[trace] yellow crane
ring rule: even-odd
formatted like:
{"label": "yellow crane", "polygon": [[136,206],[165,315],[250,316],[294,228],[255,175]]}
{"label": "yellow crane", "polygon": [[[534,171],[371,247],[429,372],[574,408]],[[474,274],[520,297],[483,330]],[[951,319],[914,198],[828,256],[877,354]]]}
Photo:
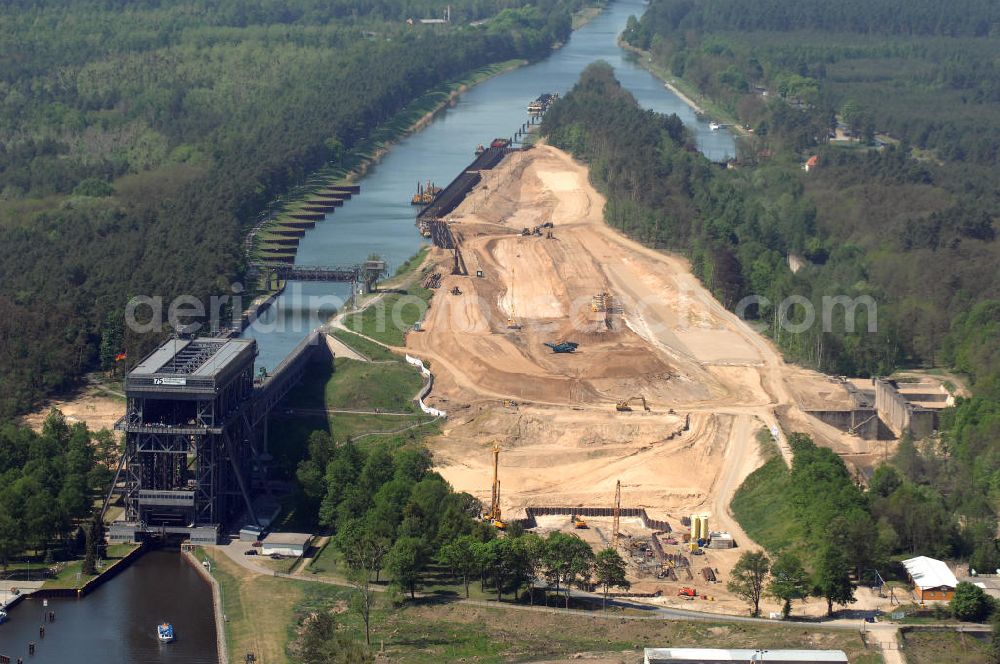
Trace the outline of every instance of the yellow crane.
{"label": "yellow crane", "polygon": [[621,488],[621,483],[619,479],[616,484],[615,501],[613,521],[612,546],[617,546],[619,542],[620,536]]}
{"label": "yellow crane", "polygon": [[483,519],[492,523],[493,526],[502,530],[506,528],[506,524],[502,519],[500,503],[500,485],[498,475],[498,471],[500,448],[499,444],[495,443],[492,450],[494,463],[491,506],[489,511],[483,514]]}
{"label": "yellow crane", "polygon": [[651,410],[646,401],[645,397],[642,395],[638,395],[623,401],[618,401],[616,404],[616,410],[619,412],[631,412],[632,409],[630,404],[637,399],[641,401],[644,410],[649,411]]}

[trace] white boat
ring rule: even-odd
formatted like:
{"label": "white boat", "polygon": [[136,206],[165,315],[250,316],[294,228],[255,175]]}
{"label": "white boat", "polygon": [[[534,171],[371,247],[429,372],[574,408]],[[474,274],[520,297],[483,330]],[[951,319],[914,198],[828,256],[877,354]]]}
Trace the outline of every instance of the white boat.
{"label": "white boat", "polygon": [[8,620],[8,615],[6,611],[2,609],[0,609],[0,625]]}
{"label": "white boat", "polygon": [[172,624],[165,622],[157,626],[157,638],[162,643],[168,643],[173,641],[175,637],[174,634],[174,630]]}
{"label": "white boat", "polygon": [[714,122],[710,122],[709,127],[711,131],[719,131],[722,127],[723,126],[718,123]]}

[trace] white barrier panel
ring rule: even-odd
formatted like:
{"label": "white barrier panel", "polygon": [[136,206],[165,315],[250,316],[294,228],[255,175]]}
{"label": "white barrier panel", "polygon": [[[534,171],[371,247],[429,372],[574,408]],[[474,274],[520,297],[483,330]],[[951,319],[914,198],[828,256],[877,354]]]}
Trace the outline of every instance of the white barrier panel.
{"label": "white barrier panel", "polygon": [[406,354],[405,359],[408,363],[414,366],[418,367],[421,373],[425,378],[429,378],[431,374],[429,370],[425,366],[421,360],[413,357]]}
{"label": "white barrier panel", "polygon": [[418,405],[424,413],[437,417],[446,418],[447,414],[446,412],[426,405],[423,400],[431,390],[433,383],[433,376],[420,359],[407,355],[405,357],[406,362],[418,368],[422,376],[426,377],[426,382],[417,399]]}

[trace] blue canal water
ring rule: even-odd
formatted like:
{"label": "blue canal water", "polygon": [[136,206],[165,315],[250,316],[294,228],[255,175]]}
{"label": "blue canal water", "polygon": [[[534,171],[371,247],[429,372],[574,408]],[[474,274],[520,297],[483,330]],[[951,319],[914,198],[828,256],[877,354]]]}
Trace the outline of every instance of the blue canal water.
{"label": "blue canal water", "polygon": [[[306,234],[300,241],[296,262],[302,265],[345,265],[359,263],[375,252],[396,267],[416,252],[424,241],[414,226],[417,209],[409,203],[418,182],[431,180],[443,187],[471,162],[476,144],[486,144],[495,137],[511,136],[527,118],[526,104],[543,91],[564,93],[574,85],[584,67],[601,59],[613,65],[618,78],[644,107],[665,113],[676,113],[694,133],[700,150],[712,160],[723,160],[735,154],[735,138],[726,131],[711,131],[707,120],[699,119],[684,102],[633,60],[634,56],[619,48],[617,40],[630,15],[640,16],[647,6],[639,0],[619,0],[574,34],[566,45],[548,58],[491,79],[471,89],[421,131],[402,140],[360,180],[361,192]],[[256,365],[272,369],[313,329],[321,324],[349,295],[348,284],[292,283],[278,300],[243,336],[257,338],[260,353]]]}
{"label": "blue canal water", "polygon": [[[424,241],[414,227],[416,208],[408,204],[418,181],[432,180],[443,187],[472,160],[474,147],[498,136],[511,136],[526,118],[526,104],[542,92],[567,92],[588,64],[603,59],[614,67],[618,77],[644,107],[666,113],[676,113],[694,133],[701,152],[715,161],[735,155],[734,137],[725,131],[710,131],[707,121],[699,120],[687,105],[619,48],[616,41],[630,15],[641,15],[646,7],[640,0],[619,0],[572,36],[569,42],[547,59],[491,79],[467,92],[423,130],[402,140],[360,181],[362,192],[305,235],[298,248],[297,263],[307,265],[340,265],[357,263],[376,252],[396,267],[416,252]],[[42,608],[39,600],[28,600],[11,610],[11,621],[0,626],[0,653],[36,664],[97,664],[181,662],[193,664],[215,662],[216,642],[210,589],[176,552],[153,551],[83,600],[51,599],[49,609],[57,613],[56,623],[47,626],[46,639],[37,639]],[[350,293],[342,284],[292,283],[271,309],[244,335],[257,338],[260,349],[258,365],[272,369],[313,329],[326,320]],[[155,624],[165,620],[175,623],[177,641],[163,646],[155,638]],[[27,642],[38,642],[36,656],[27,657]]]}
{"label": "blue canal water", "polygon": [[[10,620],[0,626],[0,654],[32,664],[217,664],[216,636],[210,586],[176,551],[154,550],[143,555],[118,575],[82,599],[48,599],[46,608],[42,600],[28,599],[9,610]],[[173,643],[161,644],[156,637],[156,625],[164,621],[172,622],[177,637]],[[55,622],[45,624],[43,614],[49,611],[55,612]],[[32,656],[27,655],[30,641],[36,642],[36,653]],[[39,639],[39,628],[44,623],[46,636]]]}

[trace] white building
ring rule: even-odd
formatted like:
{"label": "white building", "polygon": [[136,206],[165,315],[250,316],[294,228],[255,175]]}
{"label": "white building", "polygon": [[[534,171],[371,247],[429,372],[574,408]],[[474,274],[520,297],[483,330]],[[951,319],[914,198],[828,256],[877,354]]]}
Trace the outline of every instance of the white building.
{"label": "white building", "polygon": [[920,556],[901,561],[915,587],[916,595],[920,601],[933,600],[948,601],[952,598],[958,582],[954,574],[945,562],[924,556]]}
{"label": "white building", "polygon": [[301,557],[304,553],[313,535],[302,533],[279,533],[269,533],[262,541],[261,555],[271,555],[276,554],[295,557]]}
{"label": "white building", "polygon": [[644,664],[710,664],[736,662],[743,663],[752,663],[761,662],[769,664],[848,664],[849,660],[844,652],[839,650],[722,649],[708,648],[645,648],[644,653]]}

